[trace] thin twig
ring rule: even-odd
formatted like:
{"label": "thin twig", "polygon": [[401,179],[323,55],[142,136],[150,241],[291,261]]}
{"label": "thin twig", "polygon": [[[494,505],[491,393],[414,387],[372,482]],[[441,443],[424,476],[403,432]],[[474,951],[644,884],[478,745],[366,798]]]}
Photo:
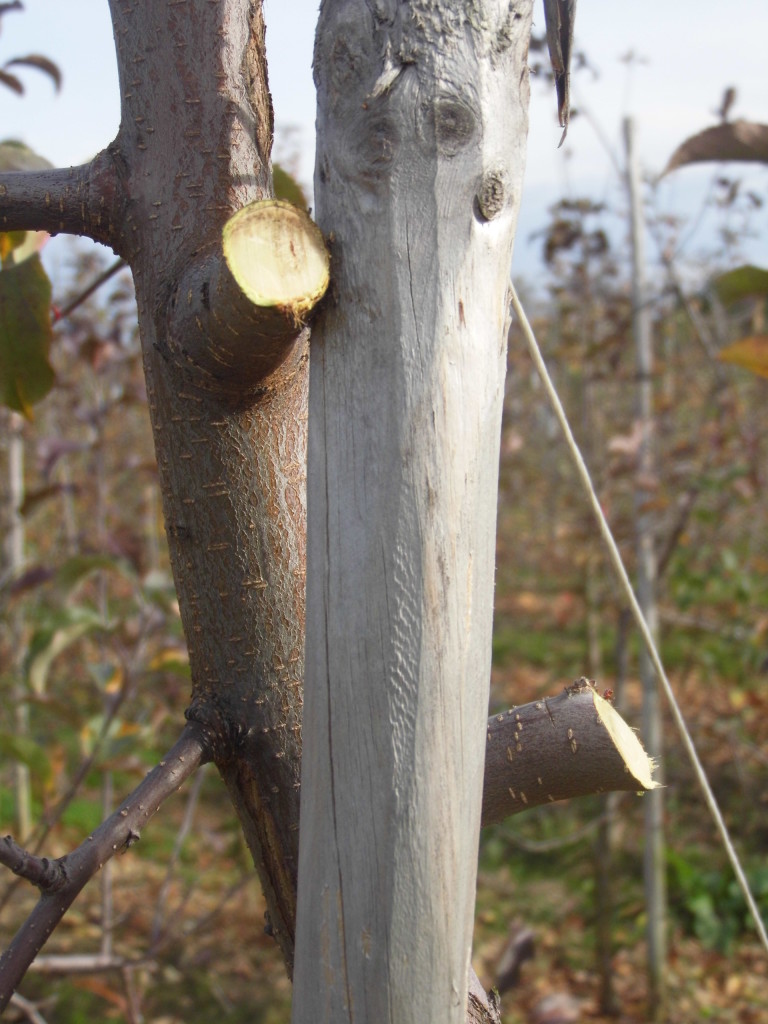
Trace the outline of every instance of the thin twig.
{"label": "thin twig", "polygon": [[[221,897],[216,905],[197,920],[188,922],[176,932],[172,932],[169,927],[172,922],[166,922],[165,931],[155,940],[142,958],[142,961],[149,961],[160,956],[176,946],[181,946],[186,942],[188,935],[205,935],[223,911],[230,899],[253,881],[253,875],[250,871],[242,875],[238,882],[233,882]],[[189,889],[185,897],[175,909],[175,915],[178,917],[182,908],[186,903],[193,890]]]}
{"label": "thin twig", "polygon": [[38,972],[53,976],[59,975],[66,976],[85,974],[94,974],[112,971],[121,971],[127,966],[133,966],[133,961],[125,957],[112,954],[106,955],[99,953],[72,953],[68,954],[45,954],[38,956],[30,966],[31,971]]}
{"label": "thin twig", "polygon": [[183,821],[175,839],[173,850],[157,900],[155,913],[151,930],[151,944],[155,943],[161,932],[161,927],[170,886],[185,841],[191,829],[202,785],[205,775],[205,766],[203,766],[196,776],[188,794],[187,804]]}
{"label": "thin twig", "polygon": [[92,282],[92,284],[77,296],[62,309],[54,309],[53,319],[55,323],[68,316],[94,293],[102,285],[112,277],[123,267],[127,265],[126,261],[121,258],[113,263],[101,274]]}
{"label": "thin twig", "polygon": [[55,861],[38,858],[20,859],[18,847],[12,850],[17,870],[21,869],[39,875],[42,867],[46,868],[42,881],[36,881],[42,891],[41,898],[0,959],[0,1013],[4,1010],[30,964],[90,878],[115,854],[127,850],[140,838],[142,828],[171,794],[209,758],[207,742],[203,730],[191,721],[167,755],[109,817],[75,850]]}
{"label": "thin twig", "polygon": [[[104,865],[101,875],[101,954],[106,957],[111,956],[113,951],[113,938],[114,920],[112,862],[108,860]],[[102,815],[105,820],[111,812],[113,801],[113,777],[111,771],[106,771],[103,776],[102,785]]]}
{"label": "thin twig", "polygon": [[504,838],[509,840],[514,846],[528,853],[537,853],[552,852],[581,841],[589,835],[608,820],[609,814],[605,811],[596,817],[565,835],[543,840],[534,840],[525,838],[510,828],[505,829]]}
{"label": "thin twig", "polygon": [[701,491],[701,485],[694,480],[688,487],[679,504],[676,519],[672,527],[668,532],[657,560],[657,579],[661,579],[666,571],[677,548],[678,544],[686,529],[696,501]]}
{"label": "thin twig", "polygon": [[46,1020],[40,1013],[34,1003],[18,994],[14,994],[10,1002],[13,1007],[21,1011],[31,1024],[46,1024]]}
{"label": "thin twig", "polygon": [[127,966],[122,969],[122,975],[128,1004],[129,1024],[143,1024],[144,1018],[141,1008],[141,1002],[135,981],[134,970]]}
{"label": "thin twig", "polygon": [[[101,751],[101,748],[107,737],[111,726],[128,694],[132,677],[130,673],[124,673],[122,684],[111,705],[90,753],[81,763],[68,789],[50,813],[41,821],[32,836],[28,854],[33,855],[38,854],[46,839],[76,795],[82,782],[90,771]],[[19,884],[18,880],[7,886],[0,900],[0,913],[3,910],[15,892]]]}

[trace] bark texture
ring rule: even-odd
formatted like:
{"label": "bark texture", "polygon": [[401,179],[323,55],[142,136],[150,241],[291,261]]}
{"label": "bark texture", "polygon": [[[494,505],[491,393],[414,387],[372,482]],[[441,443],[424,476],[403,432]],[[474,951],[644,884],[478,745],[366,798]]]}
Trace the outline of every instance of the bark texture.
{"label": "bark texture", "polygon": [[530,3],[348,2],[322,5],[314,62],[318,90],[317,221],[332,242],[332,293],[313,330],[308,483],[307,648],[300,862],[294,1024],[343,1021],[458,1022],[465,1018],[490,665],[499,431],[504,378],[508,272],[523,171],[527,121]]}
{"label": "bark texture", "polygon": [[547,697],[493,716],[488,721],[481,825],[489,825],[536,806],[584,795],[618,791],[643,791],[655,789],[657,784],[652,778],[655,765],[645,752],[632,730],[585,679],[580,679],[553,698]]}
{"label": "bark texture", "polygon": [[[111,5],[118,59],[122,107],[121,129],[107,153],[120,188],[122,214],[110,242],[131,264],[136,285],[148,393],[171,558],[189,650],[193,687],[189,717],[207,727],[217,764],[233,799],[264,886],[274,930],[289,964],[292,958],[298,810],[301,690],[303,671],[307,337],[304,333],[285,345],[280,359],[271,349],[263,374],[243,384],[218,355],[233,341],[229,323],[205,297],[215,294],[221,278],[219,254],[222,225],[235,210],[270,193],[271,105],[267,89],[261,4],[239,1],[154,3],[114,0]],[[238,319],[239,336],[252,345],[254,363],[262,356],[256,324],[252,336]],[[200,339],[190,307],[202,316],[213,306]],[[212,355],[207,361],[198,354],[206,342]]]}

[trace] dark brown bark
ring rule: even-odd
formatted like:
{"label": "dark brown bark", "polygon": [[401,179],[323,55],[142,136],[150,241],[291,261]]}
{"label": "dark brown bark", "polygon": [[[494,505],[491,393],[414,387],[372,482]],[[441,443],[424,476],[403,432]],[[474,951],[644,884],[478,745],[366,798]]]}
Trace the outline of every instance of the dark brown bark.
{"label": "dark brown bark", "polygon": [[[187,716],[206,725],[215,737],[213,756],[232,797],[263,884],[275,934],[289,966],[292,958],[299,784],[301,685],[303,673],[307,336],[301,334],[263,362],[263,377],[243,384],[239,368],[226,369],[212,388],[210,369],[186,354],[200,344],[178,313],[179,283],[194,278],[195,288],[216,290],[217,258],[211,262],[209,280],[200,253],[219,252],[222,225],[235,210],[269,194],[272,118],[264,58],[264,29],[261,4],[230,0],[213,4],[113,2],[112,6],[122,101],[122,125],[110,152],[124,191],[126,214],[117,248],[131,264],[135,280],[146,377],[172,565],[190,654],[193,699]],[[211,316],[206,325],[212,350],[227,345],[233,337],[225,318]],[[226,395],[242,386],[238,403]]]}
{"label": "dark brown bark", "polygon": [[0,190],[0,230],[43,230],[51,234],[66,233],[81,235],[110,246],[119,252],[121,234],[119,227],[123,214],[122,203],[123,193],[112,157],[105,151],[88,164],[77,167],[24,172],[9,172],[2,175]]}
{"label": "dark brown bark", "polygon": [[[579,681],[554,697],[547,697],[493,716],[488,723],[482,815],[482,824],[486,826],[536,806],[574,797],[614,791],[639,791],[644,789],[653,767],[633,737],[629,747],[612,737],[596,713],[594,693],[587,681]],[[638,780],[629,765],[643,776]],[[640,751],[639,763],[632,759]]]}

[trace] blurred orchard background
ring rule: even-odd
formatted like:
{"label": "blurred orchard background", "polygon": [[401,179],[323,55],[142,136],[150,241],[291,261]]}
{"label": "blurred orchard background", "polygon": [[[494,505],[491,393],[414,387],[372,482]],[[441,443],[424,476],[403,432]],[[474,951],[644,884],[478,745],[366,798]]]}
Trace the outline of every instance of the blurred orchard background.
{"label": "blurred orchard background", "polygon": [[[768,914],[768,307],[768,145],[752,161],[726,161],[733,123],[768,121],[764,54],[768,12],[761,0],[737,0],[723,13],[690,0],[634,5],[582,0],[577,13],[572,123],[561,150],[541,12],[535,16],[529,160],[513,272],[627,565],[634,574],[643,536],[653,549],[656,580],[652,601],[665,663],[765,919]],[[36,335],[47,370],[34,372],[35,402],[20,400],[6,384],[14,358],[8,339],[18,327],[8,294],[0,290],[0,371],[4,376],[0,461],[0,829],[51,857],[75,846],[175,740],[188,696],[188,665],[166,553],[130,277],[108,251],[84,241],[34,239],[51,280],[51,327]],[[138,847],[110,864],[68,915],[22,987],[40,1019],[58,1022],[287,1021],[291,994],[278,952],[263,926],[264,904],[239,827],[215,773],[201,772],[147,828]],[[482,982],[502,988],[504,1024],[648,1019],[649,1006],[643,799],[619,795],[537,810],[485,831],[482,836],[474,962]],[[633,727],[642,723],[639,643],[517,326],[512,325],[502,445],[492,711],[554,693],[583,674],[608,690]],[[759,1023],[768,1019],[768,965],[676,734],[663,710],[664,845],[661,890],[667,889],[665,974],[672,1020]],[[0,14],[0,140],[16,140],[55,166],[81,163],[112,140],[120,113],[108,7],[102,0],[29,0]],[[314,116],[311,59],[315,3],[266,0],[267,42],[276,118],[275,157],[311,197]],[[645,250],[642,306],[654,355],[647,423],[653,439],[651,463],[642,459],[635,289],[623,121],[634,123]],[[0,944],[4,945],[33,903],[32,891],[0,875]],[[715,124],[725,126],[704,161],[661,173],[684,140]],[[20,148],[4,146],[1,159],[19,158]],[[13,263],[11,243],[3,243],[3,263]],[[27,1016],[20,1002],[7,1019]]]}

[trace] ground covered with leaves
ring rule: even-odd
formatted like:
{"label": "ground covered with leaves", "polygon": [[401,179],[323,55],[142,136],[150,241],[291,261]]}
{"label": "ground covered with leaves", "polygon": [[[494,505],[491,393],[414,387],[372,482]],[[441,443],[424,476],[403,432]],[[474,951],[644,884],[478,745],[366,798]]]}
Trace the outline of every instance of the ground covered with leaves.
{"label": "ground covered with leaves", "polygon": [[[499,983],[505,954],[523,932],[530,933],[531,943],[515,984],[502,994],[503,1024],[565,1024],[572,1021],[636,1023],[649,1019],[643,881],[643,797],[625,794],[539,808],[487,830],[482,837],[474,953],[474,967],[487,988]],[[661,1019],[679,1024],[713,1021],[723,1024],[761,1024],[768,1019],[768,955],[759,942],[732,871],[669,716],[666,716],[665,784],[669,907],[668,1012]],[[768,686],[760,679],[753,690],[732,689],[715,679],[702,680],[689,676],[672,681],[763,914],[768,919],[768,822],[765,789],[768,741]],[[549,674],[517,666],[495,669],[493,693],[499,707],[514,694],[519,704],[557,691]],[[634,726],[639,722],[640,684],[630,679],[624,695],[625,716]],[[599,969],[600,894],[607,880],[610,904],[602,921],[610,945]],[[537,605],[538,625],[555,624],[558,606],[547,617]]]}
{"label": "ground covered with leaves", "polygon": [[[96,881],[83,895],[46,948],[45,955],[91,956],[104,951],[104,898],[111,895],[113,929],[107,945],[123,965],[110,970],[54,973],[51,961],[30,973],[21,990],[49,1024],[109,1020],[122,1024],[226,1021],[277,1024],[290,1018],[290,986],[273,939],[265,932],[263,900],[233,814],[215,772],[209,768],[196,793],[189,784],[151,823],[137,847],[114,861],[107,890]],[[473,963],[487,988],[499,983],[499,967],[511,936],[530,932],[530,956],[523,960],[516,983],[501,994],[503,1024],[566,1024],[570,1021],[639,1023],[648,1019],[642,876],[643,808],[640,796],[621,794],[610,806],[611,849],[605,846],[606,801],[593,798],[538,809],[486,830],[482,839]],[[711,1021],[721,1024],[762,1024],[768,1017],[768,958],[757,942],[728,865],[690,771],[669,728],[666,773],[670,921],[668,1021],[678,1024]],[[694,682],[683,682],[679,694],[764,911],[768,911],[768,877],[765,866],[765,751],[768,747],[768,694],[735,698],[722,684]],[[87,789],[51,836],[46,853],[65,853],[99,817],[98,791]],[[523,667],[495,670],[494,698],[501,702],[514,688],[519,702],[557,692],[557,684],[540,671]],[[600,877],[610,879],[610,953],[607,972],[599,971],[597,947],[597,890]],[[3,911],[3,942],[33,898],[21,886]],[[114,785],[122,791],[132,785],[145,767],[138,762],[115,773]],[[640,687],[629,682],[626,718],[636,718]],[[24,1020],[22,1013],[10,1010],[7,1019]],[[610,999],[616,1016],[603,1012]]]}

